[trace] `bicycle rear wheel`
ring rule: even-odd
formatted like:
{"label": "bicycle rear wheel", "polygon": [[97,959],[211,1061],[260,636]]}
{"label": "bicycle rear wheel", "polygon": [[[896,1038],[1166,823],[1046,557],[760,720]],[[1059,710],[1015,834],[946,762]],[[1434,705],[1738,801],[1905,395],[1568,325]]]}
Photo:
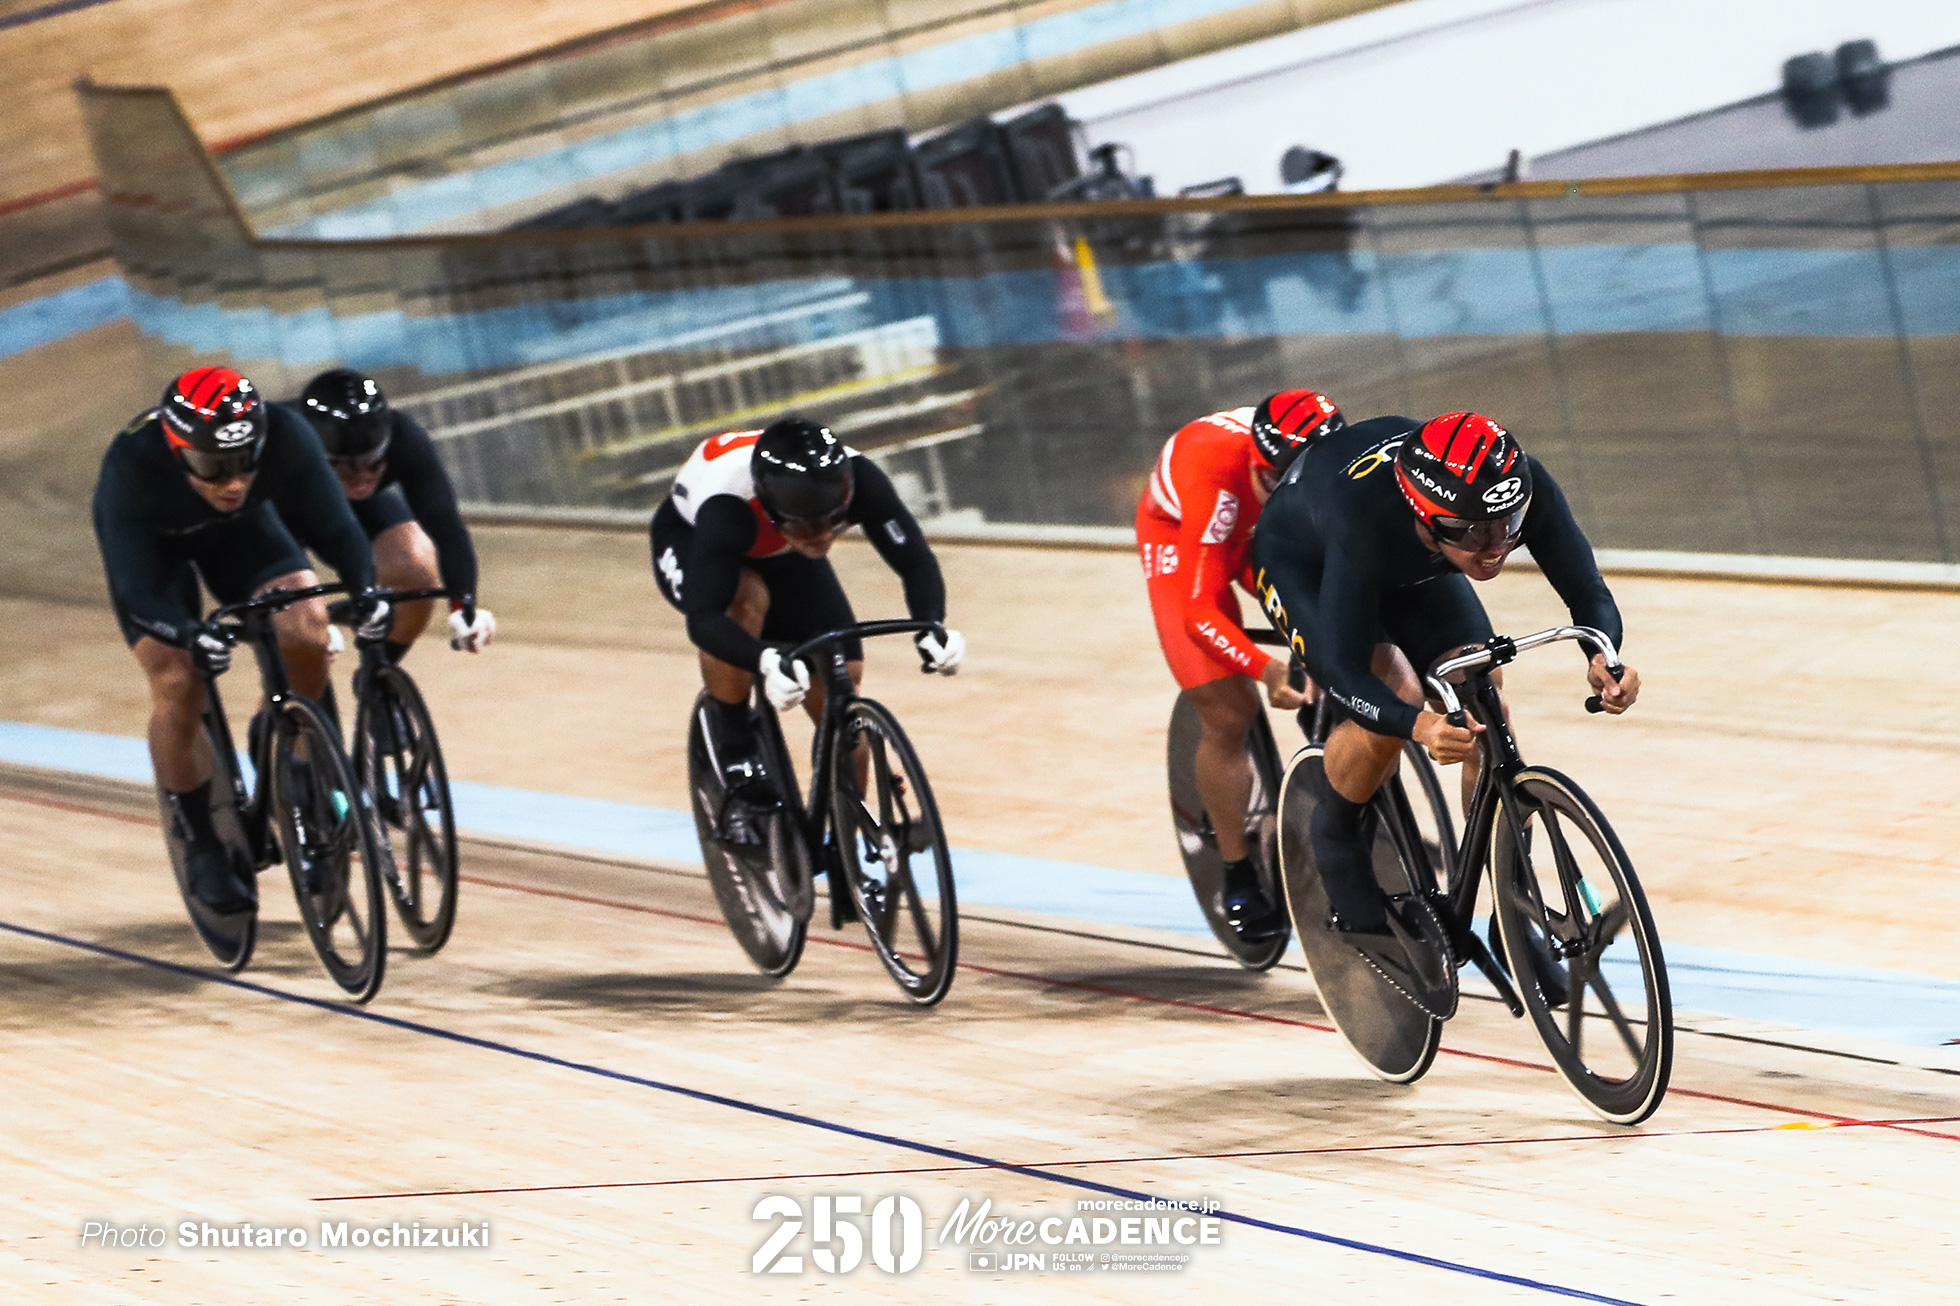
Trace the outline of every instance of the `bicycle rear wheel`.
{"label": "bicycle rear wheel", "polygon": [[[719,907],[741,949],[763,974],[779,978],[794,969],[803,954],[813,899],[808,851],[786,799],[784,807],[760,822],[765,844],[754,848],[731,846],[718,838],[717,825],[725,796],[720,771],[705,724],[706,692],[694,702],[688,741],[689,790],[704,864]],[[774,717],[758,712],[755,726],[765,750],[764,761],[788,795],[796,784]]]}
{"label": "bicycle rear wheel", "polygon": [[956,972],[958,914],[950,856],[928,780],[914,750],[891,713],[875,701],[860,698],[845,708],[833,764],[832,823],[849,889],[881,962],[902,991],[918,1005],[934,1005],[947,994]]}
{"label": "bicycle rear wheel", "polygon": [[1669,1082],[1673,1045],[1671,998],[1657,928],[1626,853],[1600,810],[1570,779],[1548,768],[1529,767],[1513,781],[1526,837],[1522,851],[1501,812],[1493,841],[1493,901],[1507,963],[1523,1003],[1563,1078],[1596,1114],[1613,1123],[1638,1124],[1657,1110]]}
{"label": "bicycle rear wheel", "polygon": [[1353,1050],[1377,1076],[1391,1083],[1411,1083],[1426,1073],[1438,1049],[1443,1020],[1455,1010],[1456,979],[1442,927],[1425,897],[1426,863],[1412,867],[1405,852],[1415,836],[1401,788],[1392,778],[1374,804],[1380,816],[1373,855],[1376,878],[1391,901],[1392,935],[1384,938],[1343,934],[1330,927],[1328,899],[1313,854],[1310,834],[1313,812],[1328,792],[1322,747],[1313,744],[1296,755],[1285,774],[1280,803],[1280,860],[1294,926],[1324,1010]]}
{"label": "bicycle rear wheel", "polygon": [[[1167,738],[1168,774],[1172,819],[1186,871],[1201,910],[1218,943],[1241,965],[1258,973],[1271,969],[1284,956],[1292,934],[1284,927],[1272,938],[1251,941],[1241,938],[1222,911],[1223,865],[1212,826],[1198,792],[1194,758],[1202,730],[1197,711],[1187,694],[1181,694],[1174,705]],[[1281,768],[1270,726],[1262,711],[1246,734],[1245,746],[1253,773],[1253,791],[1246,818],[1246,835],[1270,901],[1284,909],[1284,892],[1278,866],[1278,796]]]}
{"label": "bicycle rear wheel", "polygon": [[381,987],[386,962],[384,882],[390,857],[368,794],[354,781],[352,768],[325,713],[313,701],[297,696],[284,700],[273,752],[273,794],[285,859],[304,926],[329,976],[356,1002],[367,1002]]}
{"label": "bicycle rear wheel", "polygon": [[[181,835],[175,828],[162,786],[156,786],[165,839],[179,891],[197,935],[221,967],[232,973],[246,967],[255,948],[257,909],[231,913],[215,912],[192,893],[186,852]],[[235,780],[235,751],[219,740],[220,720],[208,705],[201,719],[213,764],[210,797],[212,826],[231,852],[235,864],[246,876],[257,873],[250,843],[244,833],[238,807],[242,792]]]}
{"label": "bicycle rear wheel", "polygon": [[420,952],[435,953],[447,942],[453,928],[459,888],[454,816],[444,763],[433,720],[412,678],[399,666],[383,666],[358,702],[355,736],[355,775],[373,802],[392,855],[392,873],[387,880],[399,919]]}

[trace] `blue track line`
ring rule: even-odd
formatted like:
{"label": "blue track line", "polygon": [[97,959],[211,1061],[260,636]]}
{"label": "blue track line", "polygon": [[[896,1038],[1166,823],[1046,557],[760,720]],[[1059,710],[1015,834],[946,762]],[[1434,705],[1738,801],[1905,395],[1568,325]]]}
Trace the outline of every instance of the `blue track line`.
{"label": "blue track line", "polygon": [[[265,996],[402,1030],[680,1096],[688,1099],[940,1158],[1020,1175],[1106,1195],[1141,1201],[1157,1201],[1149,1194],[1044,1169],[998,1161],[980,1155],[870,1131],[822,1119],[565,1058],[332,1001],[289,992],[219,972],[178,963],[0,920],[2,931],[172,973],[210,981]],[[1630,1301],[1222,1210],[1216,1216],[1242,1226],[1282,1233],[1325,1244],[1574,1299],[1620,1306],[1639,1306]]]}

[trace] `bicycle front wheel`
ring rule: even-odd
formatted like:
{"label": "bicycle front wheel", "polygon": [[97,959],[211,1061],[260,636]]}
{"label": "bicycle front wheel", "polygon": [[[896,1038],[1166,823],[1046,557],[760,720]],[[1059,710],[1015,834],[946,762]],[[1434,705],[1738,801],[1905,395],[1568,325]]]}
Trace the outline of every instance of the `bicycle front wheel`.
{"label": "bicycle front wheel", "polygon": [[274,753],[273,789],[283,850],[304,927],[331,979],[356,1002],[366,1002],[380,989],[385,968],[385,907],[383,898],[388,854],[368,795],[354,780],[352,768],[325,714],[313,701],[297,696],[284,700]]}
{"label": "bicycle front wheel", "polygon": [[944,997],[954,979],[957,951],[957,908],[950,856],[935,803],[924,770],[895,718],[877,702],[860,698],[844,710],[832,779],[832,823],[849,889],[881,962],[905,994],[920,1005],[933,1005]]}
{"label": "bicycle front wheel", "polygon": [[355,734],[355,775],[362,788],[370,795],[391,853],[393,874],[387,880],[398,916],[419,951],[433,954],[447,942],[453,928],[458,896],[458,863],[454,816],[445,767],[433,720],[412,678],[398,666],[383,667],[359,701]]}
{"label": "bicycle front wheel", "polygon": [[1623,848],[1601,811],[1570,779],[1548,768],[1530,767],[1514,780],[1524,847],[1512,833],[1512,822],[1499,813],[1492,850],[1494,909],[1507,963],[1523,1003],[1562,1076],[1595,1113],[1613,1123],[1634,1124],[1647,1119],[1660,1105],[1670,1078],[1673,1043],[1671,999],[1658,933],[1640,885]]}

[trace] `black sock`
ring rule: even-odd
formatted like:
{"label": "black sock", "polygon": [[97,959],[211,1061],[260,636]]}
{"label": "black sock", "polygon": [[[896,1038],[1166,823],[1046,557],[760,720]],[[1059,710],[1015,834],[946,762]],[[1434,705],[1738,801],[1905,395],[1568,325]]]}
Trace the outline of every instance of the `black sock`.
{"label": "black sock", "polygon": [[399,664],[410,648],[411,644],[390,638],[383,641],[383,651],[390,664]]}
{"label": "black sock", "polygon": [[709,727],[713,735],[717,752],[721,754],[723,765],[736,758],[752,756],[756,750],[749,708],[746,702],[733,704],[725,703],[710,694],[707,698]]}
{"label": "black sock", "polygon": [[1311,823],[1312,848],[1332,909],[1347,924],[1362,928],[1376,928],[1385,922],[1385,898],[1373,876],[1372,824],[1368,805],[1349,801],[1330,787],[1325,799],[1316,806]]}
{"label": "black sock", "polygon": [[207,781],[189,792],[173,793],[172,797],[183,816],[192,842],[209,843],[217,842],[217,834],[212,823],[211,800],[211,782]]}

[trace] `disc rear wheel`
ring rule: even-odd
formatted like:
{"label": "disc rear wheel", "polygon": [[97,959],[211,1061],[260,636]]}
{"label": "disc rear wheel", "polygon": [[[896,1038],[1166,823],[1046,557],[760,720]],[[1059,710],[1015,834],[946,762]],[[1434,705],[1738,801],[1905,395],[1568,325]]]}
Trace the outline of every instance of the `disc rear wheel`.
{"label": "disc rear wheel", "polygon": [[[165,839],[182,899],[198,936],[220,966],[233,973],[246,967],[255,948],[257,910],[223,913],[212,910],[192,892],[187,852],[181,834],[176,830],[168,801],[159,785],[158,796]],[[239,875],[256,876],[256,864],[240,820],[237,788],[228,762],[236,756],[231,749],[221,746],[218,739],[219,721],[207,706],[202,725],[214,767],[210,786],[210,817],[213,828],[230,851]]]}
{"label": "disc rear wheel", "polygon": [[[1284,956],[1292,934],[1283,921],[1273,936],[1252,940],[1242,938],[1228,920],[1223,907],[1223,865],[1215,831],[1198,791],[1194,759],[1202,730],[1197,710],[1187,694],[1180,694],[1173,709],[1167,740],[1167,762],[1172,819],[1182,858],[1199,907],[1219,944],[1245,969],[1262,972],[1271,969]],[[1284,910],[1284,896],[1278,858],[1278,796],[1281,768],[1269,723],[1262,711],[1246,734],[1245,747],[1254,780],[1245,823],[1246,841],[1269,901]]]}
{"label": "disc rear wheel", "polygon": [[784,806],[756,822],[763,843],[748,847],[724,842],[717,831],[725,799],[720,766],[706,724],[706,692],[697,697],[690,725],[688,748],[689,785],[692,807],[705,866],[717,903],[739,946],[762,974],[780,978],[797,966],[804,948],[813,899],[808,851],[790,807],[795,782],[775,719],[759,711],[754,721],[767,765],[785,796]]}

